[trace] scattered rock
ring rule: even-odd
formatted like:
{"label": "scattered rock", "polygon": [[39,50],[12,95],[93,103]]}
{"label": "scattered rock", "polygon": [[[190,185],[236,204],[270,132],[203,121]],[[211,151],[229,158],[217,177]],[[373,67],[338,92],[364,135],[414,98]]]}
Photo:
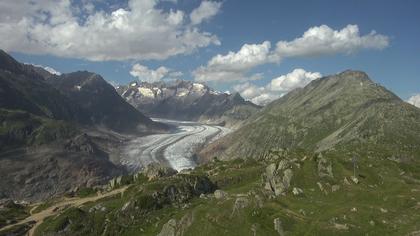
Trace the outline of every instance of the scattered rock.
{"label": "scattered rock", "polygon": [[345,185],[351,185],[351,184],[347,178],[345,177],[343,182],[344,182]]}
{"label": "scattered rock", "polygon": [[358,178],[354,176],[352,176],[351,179],[355,184],[358,184],[359,182]]}
{"label": "scattered rock", "polygon": [[223,199],[227,198],[228,194],[224,191],[220,190],[216,190],[214,193],[214,197],[219,200],[222,199]]}
{"label": "scattered rock", "polygon": [[285,235],[281,220],[279,219],[281,218],[278,218],[274,219],[274,228],[277,233],[281,236],[284,236]]}
{"label": "scattered rock", "polygon": [[387,209],[381,208],[380,207],[380,211],[383,213],[387,213],[389,211]]}
{"label": "scattered rock", "polygon": [[303,190],[299,188],[295,187],[294,187],[292,191],[293,194],[295,195],[299,195],[303,193]]}
{"label": "scattered rock", "polygon": [[368,223],[372,226],[375,226],[375,222],[372,220]]}
{"label": "scattered rock", "polygon": [[354,207],[349,211],[353,212],[357,212],[357,208],[355,207]]}
{"label": "scattered rock", "polygon": [[348,230],[349,228],[347,224],[343,224],[335,223],[334,226],[335,229],[340,230]]}
{"label": "scattered rock", "polygon": [[247,198],[243,197],[240,197],[236,199],[234,205],[233,210],[231,216],[231,217],[233,216],[240,210],[247,207],[249,204],[249,200]]}
{"label": "scattered rock", "polygon": [[340,189],[340,185],[332,185],[331,187],[331,191],[334,192],[338,191]]}

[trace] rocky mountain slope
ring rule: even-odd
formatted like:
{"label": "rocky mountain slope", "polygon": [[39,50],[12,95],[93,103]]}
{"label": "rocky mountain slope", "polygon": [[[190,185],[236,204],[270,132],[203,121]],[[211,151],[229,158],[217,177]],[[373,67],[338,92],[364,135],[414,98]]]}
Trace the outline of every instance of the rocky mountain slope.
{"label": "rocky mountain slope", "polygon": [[123,174],[124,170],[110,161],[110,156],[126,137],[115,132],[127,132],[139,134],[167,130],[166,126],[152,121],[124,101],[116,92],[111,85],[107,84],[99,75],[86,72],[78,72],[56,76],[40,68],[18,62],[5,52],[0,50],[0,199],[5,198],[35,200],[42,199],[69,191],[77,186],[91,186],[99,184],[118,174]]}
{"label": "rocky mountain slope", "polygon": [[154,83],[140,82],[133,82],[126,86],[118,86],[117,91],[123,98],[139,110],[151,117],[163,118],[180,120],[199,121],[209,123],[224,123],[228,125],[232,125],[239,121],[245,120],[258,110],[258,106],[250,102],[246,101],[237,93],[233,94],[221,93],[213,90],[204,84],[181,80],[169,82],[158,82]]}
{"label": "rocky mountain slope", "polygon": [[248,120],[246,124],[238,130],[210,145],[202,154],[204,159],[216,156],[220,158],[249,157],[258,158],[263,157],[272,150],[288,148],[299,148],[317,152],[334,149],[340,149],[363,153],[376,152],[376,155],[391,156],[398,158],[415,158],[420,152],[420,109],[406,103],[391,92],[370,80],[365,73],[356,71],[346,71],[339,74],[317,79],[305,87],[294,91],[268,105],[261,111]]}
{"label": "rocky mountain slope", "polygon": [[56,78],[50,78],[47,81],[61,92],[73,102],[81,107],[86,115],[88,114],[89,122],[101,126],[120,132],[140,131],[146,133],[165,129],[164,125],[152,121],[121,98],[112,86],[105,81],[100,75],[85,71],[80,71],[61,75]]}

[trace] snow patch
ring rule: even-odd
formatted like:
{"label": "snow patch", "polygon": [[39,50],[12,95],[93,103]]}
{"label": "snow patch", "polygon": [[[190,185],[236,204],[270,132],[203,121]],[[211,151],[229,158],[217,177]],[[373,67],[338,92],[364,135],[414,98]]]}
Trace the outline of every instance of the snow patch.
{"label": "snow patch", "polygon": [[152,90],[148,88],[139,87],[138,90],[141,95],[142,93],[142,96],[146,97],[150,97],[154,98],[154,94]]}

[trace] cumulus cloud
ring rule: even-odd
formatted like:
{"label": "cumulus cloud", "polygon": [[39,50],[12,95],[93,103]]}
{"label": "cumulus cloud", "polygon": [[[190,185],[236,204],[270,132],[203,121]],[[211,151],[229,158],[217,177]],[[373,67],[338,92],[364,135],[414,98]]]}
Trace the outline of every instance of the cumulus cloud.
{"label": "cumulus cloud", "polygon": [[407,102],[415,106],[420,108],[420,94],[417,94],[409,98]]}
{"label": "cumulus cloud", "polygon": [[[185,12],[172,9],[164,11],[156,7],[158,0],[128,0],[127,6],[107,11],[96,9],[94,5],[86,3],[81,5],[69,0],[59,0],[55,1],[45,0],[23,0],[18,3],[11,1],[0,1],[0,47],[8,51],[12,51],[35,54],[49,54],[62,57],[81,58],[94,61],[135,59],[140,60],[156,59],[158,60],[181,54],[186,54],[203,47],[221,44],[216,36],[210,33],[201,31],[198,26],[188,22]],[[219,8],[213,8],[211,14],[202,13],[201,9],[207,9],[215,3],[207,2],[194,11],[194,22],[198,23],[208,19],[219,11]]]}
{"label": "cumulus cloud", "polygon": [[222,4],[221,2],[209,1],[205,1],[201,2],[200,6],[192,11],[190,15],[190,19],[192,24],[195,25],[202,23],[202,22],[210,19],[219,12],[220,9]]}
{"label": "cumulus cloud", "polygon": [[322,75],[318,72],[308,72],[303,69],[298,68],[300,69],[294,69],[292,72],[274,79],[267,85],[270,91],[278,91],[285,92],[293,90],[297,88],[305,86],[307,84],[313,80],[321,77]]}
{"label": "cumulus cloud", "polygon": [[313,80],[314,80],[323,76],[318,72],[308,72],[303,69],[298,68],[289,73],[285,75],[280,76],[272,80],[265,86],[260,87],[255,85],[248,82],[234,86],[233,89],[241,94],[245,99],[249,100],[254,103],[260,105],[265,105],[291,91],[297,88],[304,87]]}
{"label": "cumulus cloud", "polygon": [[302,36],[291,41],[279,41],[276,45],[275,53],[279,58],[291,57],[312,56],[316,56],[340,53],[350,54],[363,49],[384,49],[389,45],[389,41],[388,37],[377,33],[373,31],[366,35],[361,36],[357,25],[348,25],[344,28],[340,30],[335,30],[325,25],[320,25],[322,26],[313,27],[307,30]]}
{"label": "cumulus cloud", "polygon": [[359,29],[357,25],[348,25],[340,30],[335,30],[325,25],[314,27],[307,30],[302,36],[291,41],[278,41],[275,48],[271,50],[271,44],[268,40],[260,44],[246,44],[237,52],[230,52],[224,55],[219,54],[210,59],[207,65],[198,67],[193,73],[195,80],[200,81],[217,81],[224,82],[252,80],[254,76],[249,76],[248,72],[258,66],[269,63],[278,63],[282,60],[289,57],[298,57],[319,56],[338,53],[351,54],[363,49],[381,49],[385,48],[389,45],[389,41],[388,37],[377,33],[373,31],[366,35],[360,35]]}
{"label": "cumulus cloud", "polygon": [[259,65],[265,64],[269,60],[270,54],[270,49],[271,45],[269,41],[266,41],[260,44],[244,44],[238,52],[234,52],[230,51],[227,55],[217,55],[208,62],[206,66],[201,66],[195,70],[192,73],[196,81],[202,82],[207,81],[237,81],[256,80],[261,78],[261,74],[255,74],[251,76],[247,76],[246,73],[253,68]]}
{"label": "cumulus cloud", "polygon": [[149,82],[155,82],[159,81],[164,78],[175,78],[179,77],[183,75],[182,72],[176,71],[174,71],[166,67],[162,66],[158,68],[155,70],[151,69],[146,66],[136,63],[138,64],[134,64],[130,72],[131,75],[138,78],[139,80]]}

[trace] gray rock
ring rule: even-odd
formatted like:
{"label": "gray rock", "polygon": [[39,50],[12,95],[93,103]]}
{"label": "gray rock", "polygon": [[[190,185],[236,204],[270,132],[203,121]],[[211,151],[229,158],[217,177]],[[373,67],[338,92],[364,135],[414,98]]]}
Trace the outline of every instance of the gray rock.
{"label": "gray rock", "polygon": [[332,185],[331,190],[333,192],[335,192],[339,190],[340,189],[340,185]]}
{"label": "gray rock", "polygon": [[265,173],[263,176],[264,187],[265,189],[273,192],[276,196],[283,195],[286,193],[290,186],[293,175],[293,171],[289,168],[290,164],[287,160],[282,160],[278,166],[278,167],[273,163],[267,166],[266,169]]}
{"label": "gray rock", "polygon": [[177,171],[169,167],[164,166],[159,163],[149,163],[151,164],[147,165],[143,172],[144,175],[150,180],[151,180],[163,177],[168,177],[176,174],[177,172]]}
{"label": "gray rock", "polygon": [[171,219],[166,223],[164,224],[161,230],[161,232],[156,236],[175,236],[176,234],[177,221],[175,219]]}
{"label": "gray rock", "polygon": [[295,187],[294,187],[292,191],[293,194],[296,195],[301,195],[303,192],[303,190],[299,188]]}
{"label": "gray rock", "polygon": [[216,190],[214,193],[214,196],[215,198],[221,200],[219,199],[224,199],[229,195],[224,191],[220,190]]}
{"label": "gray rock", "polygon": [[246,208],[249,204],[249,200],[245,197],[240,197],[236,199],[235,202],[231,216],[231,217],[235,215],[236,213],[242,209]]}
{"label": "gray rock", "polygon": [[331,162],[320,153],[318,156],[317,160],[318,164],[318,174],[321,178],[324,177],[328,177],[333,178],[332,166]]}
{"label": "gray rock", "polygon": [[160,233],[156,236],[181,236],[185,234],[186,230],[190,227],[194,220],[194,217],[192,213],[189,213],[185,215],[178,221],[175,219],[171,219],[166,223],[163,226]]}
{"label": "gray rock", "polygon": [[277,235],[283,236],[285,235],[281,220],[279,219],[281,218],[277,218],[275,219],[274,220],[274,227],[275,231],[279,234]]}

